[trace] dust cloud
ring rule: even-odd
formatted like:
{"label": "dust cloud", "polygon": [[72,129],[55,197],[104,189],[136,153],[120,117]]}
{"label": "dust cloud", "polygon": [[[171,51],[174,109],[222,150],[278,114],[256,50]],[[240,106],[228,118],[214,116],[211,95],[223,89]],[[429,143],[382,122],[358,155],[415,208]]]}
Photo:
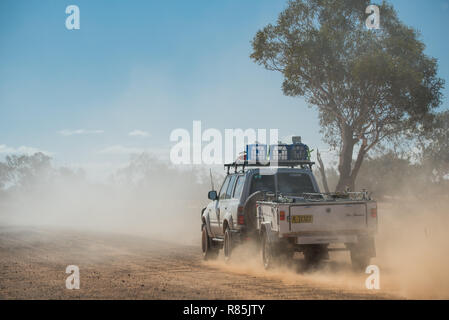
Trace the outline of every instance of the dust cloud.
{"label": "dust cloud", "polygon": [[[382,202],[378,204],[379,210],[379,226],[376,238],[377,257],[372,259],[371,264],[377,265],[380,270],[380,292],[395,298],[400,297],[410,299],[449,299],[449,221],[448,208],[444,198],[433,201],[419,201],[412,199],[396,199],[390,202]],[[296,253],[293,262],[288,263],[284,262],[279,266],[267,271],[263,267],[260,252],[252,245],[248,244],[236,248],[230,261],[226,263],[222,258],[215,261],[204,262],[207,265],[216,267],[225,271],[240,274],[245,274],[258,277],[267,277],[275,281],[289,285],[311,285],[318,288],[322,287],[333,288],[337,290],[366,293],[365,281],[369,274],[352,271],[349,252],[331,252],[329,260],[312,269],[305,266],[302,253]]]}
{"label": "dust cloud", "polygon": [[117,171],[105,183],[91,183],[83,175],[79,175],[67,169],[55,168],[49,165],[43,171],[42,167],[30,177],[21,179],[12,187],[0,193],[0,224],[4,226],[13,225],[73,228],[79,230],[114,232],[128,234],[136,234],[156,239],[187,244],[199,242],[201,209],[205,206],[210,183],[208,173],[191,168],[179,169],[171,167],[147,154],[135,155],[128,165]]}
{"label": "dust cloud", "polygon": [[388,203],[379,203],[379,233],[377,237],[377,258],[372,261],[378,264],[381,269],[381,273],[384,274],[382,282],[388,287],[398,290],[402,295],[414,299],[449,299],[449,219],[447,197],[431,199],[419,200],[415,198],[403,199]]}
{"label": "dust cloud", "polygon": [[[72,228],[76,230],[101,231],[145,236],[153,239],[169,241],[180,246],[193,244],[198,247],[198,260],[200,255],[200,211],[207,203],[206,194],[210,187],[209,174],[192,168],[181,170],[166,165],[145,154],[132,158],[129,164],[112,175],[108,182],[100,183],[91,183],[83,176],[70,171],[54,168],[49,165],[19,179],[17,174],[25,171],[21,166],[15,172],[16,186],[9,186],[5,183],[0,193],[0,226],[35,226]],[[379,266],[381,293],[398,297],[414,299],[449,299],[449,219],[447,194],[441,192],[433,197],[430,192],[420,198],[404,193],[400,197],[384,199],[378,203],[379,228],[376,238],[377,256],[371,263]],[[297,253],[294,261],[268,271],[263,269],[259,251],[253,245],[245,245],[235,249],[231,262],[225,264],[222,257],[216,261],[202,262],[206,266],[230,273],[268,279],[275,285],[284,284],[300,286],[307,285],[318,288],[332,288],[338,291],[360,292],[366,295],[365,280],[369,275],[352,271],[348,252],[330,253],[330,259],[312,270],[304,266],[301,253]],[[215,185],[220,183],[221,177],[216,176]]]}

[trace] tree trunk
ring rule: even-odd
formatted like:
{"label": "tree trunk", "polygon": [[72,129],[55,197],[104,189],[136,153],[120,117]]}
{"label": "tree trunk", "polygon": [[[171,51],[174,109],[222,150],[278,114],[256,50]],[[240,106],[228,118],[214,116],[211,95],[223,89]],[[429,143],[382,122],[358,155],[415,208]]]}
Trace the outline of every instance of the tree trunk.
{"label": "tree trunk", "polygon": [[351,178],[354,185],[357,176],[360,170],[362,163],[367,152],[367,140],[364,138],[363,138],[361,147],[360,147],[357,158],[354,165],[353,170],[352,168]]}
{"label": "tree trunk", "polygon": [[342,133],[342,148],[340,156],[339,164],[338,168],[340,176],[336,188],[336,192],[343,192],[348,189],[353,192],[355,179],[352,175],[352,159],[354,147],[356,141],[353,137],[353,132],[350,126],[345,126]]}

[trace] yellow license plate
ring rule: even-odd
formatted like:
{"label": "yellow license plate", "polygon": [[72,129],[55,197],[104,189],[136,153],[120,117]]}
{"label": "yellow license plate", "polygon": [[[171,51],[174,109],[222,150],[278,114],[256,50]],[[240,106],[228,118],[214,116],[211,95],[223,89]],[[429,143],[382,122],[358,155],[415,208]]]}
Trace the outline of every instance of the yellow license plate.
{"label": "yellow license plate", "polygon": [[313,216],[311,215],[295,215],[297,216],[292,216],[292,223],[313,223]]}

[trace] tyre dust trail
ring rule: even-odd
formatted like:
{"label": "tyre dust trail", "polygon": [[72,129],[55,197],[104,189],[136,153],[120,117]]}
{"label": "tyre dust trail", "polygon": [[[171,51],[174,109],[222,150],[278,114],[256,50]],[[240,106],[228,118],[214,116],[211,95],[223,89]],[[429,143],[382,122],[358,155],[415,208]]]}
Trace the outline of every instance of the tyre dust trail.
{"label": "tyre dust trail", "polygon": [[449,299],[449,239],[448,235],[449,225],[449,206],[447,197],[432,201],[418,201],[414,198],[397,200],[390,202],[378,203],[379,221],[378,233],[376,237],[376,246],[377,256],[371,260],[371,264],[378,266],[380,271],[380,290],[367,294],[365,287],[365,281],[368,275],[363,273],[356,273],[351,270],[349,252],[330,252],[330,261],[325,261],[318,267],[312,270],[305,270],[301,263],[301,253],[296,264],[266,272],[261,265],[260,258],[250,253],[254,250],[236,249],[238,263],[231,262],[227,264],[220,261],[207,263],[224,271],[242,275],[246,274],[261,277],[269,277],[289,286],[301,285],[313,287],[340,290],[341,294],[340,298],[344,299],[344,292],[350,292],[354,295],[360,294],[365,297],[382,298],[429,299]]}
{"label": "tyre dust trail", "polygon": [[[367,290],[364,285],[368,274],[352,272],[348,251],[331,253],[329,261],[325,261],[314,269],[304,268],[301,254],[297,254],[295,261],[287,265],[267,271],[263,269],[260,257],[250,247],[242,246],[234,251],[230,263],[225,263],[221,257],[214,261],[202,261],[199,245],[189,245],[159,240],[147,236],[137,236],[125,231],[88,231],[82,227],[70,229],[58,227],[30,227],[0,224],[0,299],[231,299],[449,299],[449,293],[449,238],[446,233],[449,228],[449,218],[446,202],[438,202],[422,204],[415,201],[403,201],[395,203],[379,203],[379,231],[376,238],[377,256],[371,262],[380,268],[380,290]],[[67,265],[77,265],[80,269],[81,290],[69,290],[65,289],[66,269]],[[200,243],[200,232],[192,228],[190,236],[199,238],[194,243]]]}
{"label": "tyre dust trail", "polygon": [[[395,298],[396,296],[379,292],[370,292],[361,288],[353,288],[341,285],[343,281],[313,280],[314,276],[296,274],[290,270],[282,270],[263,272],[260,267],[227,265],[222,262],[202,262],[199,247],[175,244],[127,235],[80,231],[67,229],[18,227],[0,227],[0,299],[230,299],[372,299]],[[70,263],[80,267],[80,290],[66,290],[65,285],[65,269]]]}

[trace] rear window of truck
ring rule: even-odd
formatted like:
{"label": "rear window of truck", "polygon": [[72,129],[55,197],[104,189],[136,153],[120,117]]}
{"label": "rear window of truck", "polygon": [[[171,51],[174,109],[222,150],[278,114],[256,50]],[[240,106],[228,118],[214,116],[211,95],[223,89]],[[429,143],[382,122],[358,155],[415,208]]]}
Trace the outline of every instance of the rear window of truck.
{"label": "rear window of truck", "polygon": [[288,195],[300,195],[304,193],[311,193],[315,192],[314,187],[309,175],[304,173],[278,173],[277,177],[278,181],[278,190],[281,194]]}
{"label": "rear window of truck", "polygon": [[250,194],[251,194],[258,191],[264,191],[275,192],[275,188],[274,175],[266,175],[255,174],[252,178],[250,190]]}

